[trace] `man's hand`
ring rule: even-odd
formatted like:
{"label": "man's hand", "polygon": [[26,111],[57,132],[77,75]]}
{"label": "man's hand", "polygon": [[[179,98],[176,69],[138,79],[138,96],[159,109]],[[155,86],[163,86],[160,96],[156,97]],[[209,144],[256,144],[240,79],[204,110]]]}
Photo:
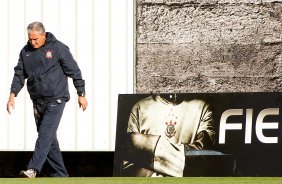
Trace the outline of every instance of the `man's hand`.
{"label": "man's hand", "polygon": [[85,97],[83,96],[78,96],[78,102],[80,109],[82,106],[83,111],[85,111],[88,105],[88,103]]}
{"label": "man's hand", "polygon": [[11,106],[13,110],[15,107],[15,99],[14,101],[15,94],[13,93],[10,94],[7,104],[7,107],[6,107],[9,114],[11,114]]}
{"label": "man's hand", "polygon": [[162,173],[172,176],[180,177],[183,176],[183,172],[185,164],[184,145],[182,144],[174,144],[169,142],[169,140],[164,137],[161,136],[157,144],[155,151],[154,165],[154,169],[159,172]]}

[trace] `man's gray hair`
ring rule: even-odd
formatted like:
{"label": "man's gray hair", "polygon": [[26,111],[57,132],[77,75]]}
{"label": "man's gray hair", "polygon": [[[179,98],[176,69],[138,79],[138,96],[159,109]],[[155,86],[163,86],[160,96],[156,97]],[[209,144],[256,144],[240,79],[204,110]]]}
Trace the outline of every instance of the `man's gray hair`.
{"label": "man's gray hair", "polygon": [[45,33],[45,29],[44,25],[40,22],[36,21],[37,22],[33,22],[29,24],[27,28],[27,32],[29,33],[33,31],[37,31],[41,33],[39,34],[41,34]]}

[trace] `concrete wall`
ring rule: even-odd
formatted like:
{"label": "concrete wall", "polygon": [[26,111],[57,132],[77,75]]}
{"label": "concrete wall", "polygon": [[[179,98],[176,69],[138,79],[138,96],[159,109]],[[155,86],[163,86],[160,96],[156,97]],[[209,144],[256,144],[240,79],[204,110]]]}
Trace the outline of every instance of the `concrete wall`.
{"label": "concrete wall", "polygon": [[281,75],[282,67],[282,0],[248,0],[137,0],[136,45],[136,93],[159,92],[258,92],[282,91],[282,79]]}

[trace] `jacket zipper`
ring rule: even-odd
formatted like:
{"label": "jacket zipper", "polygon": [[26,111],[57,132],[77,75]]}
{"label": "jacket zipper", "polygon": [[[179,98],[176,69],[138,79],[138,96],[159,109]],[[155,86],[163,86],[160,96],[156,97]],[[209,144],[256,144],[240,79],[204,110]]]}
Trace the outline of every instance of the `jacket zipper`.
{"label": "jacket zipper", "polygon": [[[40,100],[41,102],[39,103],[43,104],[43,100],[42,91],[40,85],[41,81],[42,83],[41,75],[39,75],[40,73],[39,72],[41,71],[37,70],[37,74],[39,77],[38,87],[40,96]],[[40,65],[40,61],[41,63],[40,58],[40,53],[39,55],[41,48],[39,48],[38,50],[37,48],[36,61],[38,63],[35,63],[39,66],[37,66],[39,70]]]}

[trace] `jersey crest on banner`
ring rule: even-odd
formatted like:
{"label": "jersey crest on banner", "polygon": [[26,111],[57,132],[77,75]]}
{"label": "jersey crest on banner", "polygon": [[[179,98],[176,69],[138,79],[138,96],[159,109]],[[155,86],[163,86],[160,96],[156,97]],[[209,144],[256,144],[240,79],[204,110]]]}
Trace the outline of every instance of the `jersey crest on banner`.
{"label": "jersey crest on banner", "polygon": [[176,122],[172,122],[172,119],[169,123],[167,122],[165,123],[167,127],[166,130],[165,135],[166,133],[166,136],[170,138],[174,136],[176,133],[175,125],[178,124]]}

